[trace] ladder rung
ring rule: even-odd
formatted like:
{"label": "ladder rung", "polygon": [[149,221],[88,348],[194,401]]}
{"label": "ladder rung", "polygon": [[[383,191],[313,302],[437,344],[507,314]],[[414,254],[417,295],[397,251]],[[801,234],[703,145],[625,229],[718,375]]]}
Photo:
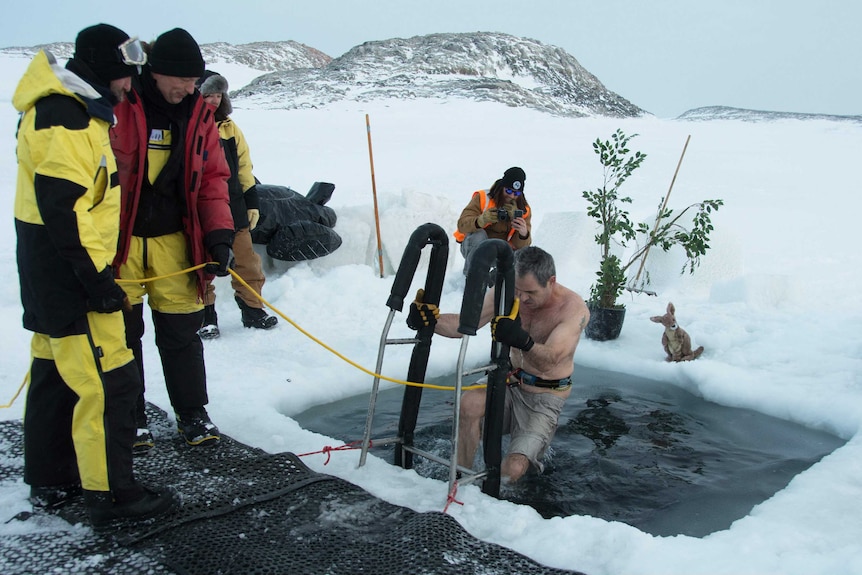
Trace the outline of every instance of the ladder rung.
{"label": "ladder rung", "polygon": [[484,372],[495,369],[497,366],[494,364],[488,364],[490,365],[483,366],[466,371],[461,374],[464,376],[466,376],[481,372]]}
{"label": "ladder rung", "polygon": [[[457,436],[453,435],[452,452],[449,459],[425,450],[419,449],[412,445],[404,445],[402,438],[396,436],[377,439],[371,439],[371,435],[374,410],[379,389],[379,377],[376,376],[373,385],[359,465],[363,466],[368,449],[373,446],[377,447],[385,445],[400,444],[403,450],[443,466],[449,470],[450,476],[449,482],[454,481],[455,471],[459,477],[458,482],[463,485],[467,485],[488,476],[487,470],[477,472],[472,469],[457,465],[456,454]],[[377,371],[382,367],[384,351],[388,345],[415,344],[421,343],[418,337],[410,338],[388,338],[388,333],[395,310],[391,310],[387,319],[381,339],[381,344],[378,353]],[[462,377],[480,373],[485,373],[497,369],[497,365],[493,363],[462,372],[456,380],[456,391],[460,389]],[[462,344],[458,362],[458,368],[463,369],[464,358],[467,340],[465,339]],[[455,406],[454,425],[457,430],[459,396],[456,395]]]}
{"label": "ladder rung", "polygon": [[[451,461],[435,454],[412,446],[403,445],[402,449],[443,465],[447,467],[447,468],[451,466]],[[484,471],[477,474],[471,469],[459,465],[455,468],[465,476],[470,476],[474,475],[479,476],[484,476],[485,472]]]}
{"label": "ladder rung", "polygon": [[[462,472],[462,474],[458,481],[459,486],[464,486],[472,483],[478,480],[483,479],[487,476],[487,469],[476,473],[470,473],[471,470],[467,470],[467,474]],[[459,465],[459,470],[462,469]]]}
{"label": "ladder rung", "polygon": [[451,463],[448,459],[444,459],[436,454],[410,446],[404,445],[402,449],[423,457],[430,460],[449,467]]}
{"label": "ladder rung", "polygon": [[393,437],[376,439],[370,439],[370,444],[375,447],[379,447],[385,445],[400,443],[401,439],[396,436]]}

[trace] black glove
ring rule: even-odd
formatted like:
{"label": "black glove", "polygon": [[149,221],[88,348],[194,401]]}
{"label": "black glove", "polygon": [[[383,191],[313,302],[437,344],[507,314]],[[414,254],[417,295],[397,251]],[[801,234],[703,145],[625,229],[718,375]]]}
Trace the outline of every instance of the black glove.
{"label": "black glove", "polygon": [[496,316],[491,322],[492,338],[496,341],[520,349],[527,352],[533,347],[535,343],[531,336],[521,327],[521,321],[518,314],[519,306],[519,300],[516,299],[511,312],[509,316]]}
{"label": "black glove", "polygon": [[208,273],[221,277],[229,275],[228,267],[231,253],[230,245],[223,243],[219,243],[211,246],[209,250],[212,257],[218,263],[216,264],[211,263],[206,265],[204,269]]}
{"label": "black glove", "polygon": [[439,309],[436,305],[423,302],[424,296],[424,290],[420,288],[417,292],[416,299],[411,303],[406,321],[408,328],[418,331],[421,328],[435,325],[440,314]]}
{"label": "black glove", "polygon": [[89,296],[87,300],[88,309],[100,313],[113,313],[124,309],[131,310],[131,306],[125,292],[114,280],[112,269],[108,266],[98,274],[96,283],[86,288]]}

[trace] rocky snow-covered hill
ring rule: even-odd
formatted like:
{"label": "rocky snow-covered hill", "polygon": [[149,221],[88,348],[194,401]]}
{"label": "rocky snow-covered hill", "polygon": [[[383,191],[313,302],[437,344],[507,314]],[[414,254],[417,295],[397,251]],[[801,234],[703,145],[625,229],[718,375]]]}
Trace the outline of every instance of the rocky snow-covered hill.
{"label": "rocky snow-covered hill", "polygon": [[257,42],[238,45],[234,45],[222,42],[201,45],[201,51],[207,63],[217,60],[243,65],[262,72],[282,71],[300,68],[315,68],[325,66],[331,62],[332,58],[320,51],[300,43],[292,41],[283,41],[279,42]]}
{"label": "rocky snow-covered hill", "polygon": [[324,106],[340,100],[367,101],[384,99],[459,98],[481,101],[496,101],[507,105],[528,107],[563,116],[582,116],[593,115],[619,117],[641,116],[647,113],[624,98],[606,89],[598,79],[582,67],[575,58],[562,49],[532,40],[499,33],[462,33],[458,34],[434,34],[409,38],[367,42],[356,47],[322,67],[297,69],[271,73],[257,78],[234,95],[234,102],[253,101],[257,107],[286,109]]}
{"label": "rocky snow-covered hill", "polygon": [[[216,70],[226,74],[231,85],[234,104],[241,108],[245,100],[257,107],[288,109],[318,107],[344,100],[364,102],[385,99],[464,99],[499,102],[512,107],[527,107],[562,116],[593,116],[628,117],[646,115],[645,111],[608,89],[563,49],[507,34],[478,33],[434,34],[403,39],[398,38],[361,44],[335,59],[315,49],[293,41],[252,43],[236,45],[221,42],[201,45],[205,60]],[[0,50],[0,55],[29,59],[40,49],[48,49],[60,59],[70,58],[75,47],[69,42],[57,42],[28,48],[14,47]]]}
{"label": "rocky snow-covered hill", "polygon": [[862,116],[845,116],[821,114],[799,113],[764,111],[744,109],[722,106],[709,106],[689,110],[676,119],[692,121],[727,120],[738,120],[752,122],[759,122],[785,120],[814,120],[847,121],[858,123],[862,123]]}
{"label": "rocky snow-covered hill", "polygon": [[[258,42],[236,45],[221,42],[201,45],[205,60],[227,76],[233,90],[234,103],[241,107],[244,101],[257,107],[288,109],[319,107],[343,100],[363,102],[384,99],[456,98],[498,102],[515,107],[527,107],[562,116],[585,116],[634,117],[649,113],[608,89],[563,49],[507,34],[478,32],[457,34],[436,34],[363,43],[335,59],[314,48],[292,41]],[[763,122],[793,119],[862,122],[862,116],[843,116],[751,110],[719,106],[691,109],[676,119],[690,121],[733,120]],[[61,60],[71,57],[74,46],[70,41],[29,47],[0,48],[0,56],[21,63],[15,66],[22,72],[30,58],[40,49],[48,49]]]}
{"label": "rocky snow-covered hill", "polygon": [[[275,71],[326,66],[333,59],[320,51],[295,41],[282,41],[280,42],[258,42],[236,45],[221,42],[201,45],[201,51],[205,61],[238,64],[258,71],[262,74]],[[56,42],[32,47],[13,47],[0,50],[1,54],[30,58],[42,49],[50,50],[59,60],[71,58],[74,51],[74,42]]]}

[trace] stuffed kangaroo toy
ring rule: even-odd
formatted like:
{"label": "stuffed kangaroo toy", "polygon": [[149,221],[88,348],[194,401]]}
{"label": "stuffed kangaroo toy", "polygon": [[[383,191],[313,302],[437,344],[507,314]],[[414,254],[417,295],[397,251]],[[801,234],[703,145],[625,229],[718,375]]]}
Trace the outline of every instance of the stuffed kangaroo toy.
{"label": "stuffed kangaroo toy", "polygon": [[667,355],[666,360],[676,362],[693,360],[700,356],[704,350],[703,345],[692,351],[691,339],[687,332],[678,326],[675,317],[675,306],[670,302],[667,307],[667,312],[662,316],[654,316],[649,319],[654,322],[662,324],[665,328],[662,338],[662,344]]}

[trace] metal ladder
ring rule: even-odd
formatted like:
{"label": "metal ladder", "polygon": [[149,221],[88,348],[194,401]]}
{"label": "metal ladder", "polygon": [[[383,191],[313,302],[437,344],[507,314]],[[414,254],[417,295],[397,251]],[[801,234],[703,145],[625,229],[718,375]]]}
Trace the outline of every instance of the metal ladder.
{"label": "metal ladder", "polygon": [[[462,486],[483,479],[482,491],[495,497],[499,497],[503,414],[509,361],[509,346],[492,341],[491,364],[467,370],[463,368],[470,337],[476,335],[489,278],[489,270],[496,265],[495,315],[508,315],[514,302],[514,275],[513,252],[505,240],[489,239],[479,245],[472,257],[466,280],[458,331],[463,335],[456,370],[453,426],[450,459],[415,447],[413,442],[423,387],[405,385],[397,436],[371,439],[380,378],[374,377],[361,450],[359,466],[364,466],[369,447],[395,444],[394,464],[409,470],[413,465],[413,454],[448,467],[449,471],[449,493],[453,491],[456,481]],[[396,311],[400,312],[417,268],[422,248],[432,245],[431,256],[425,283],[424,302],[439,305],[448,254],[448,236],[437,224],[428,223],[418,227],[410,237],[395,277],[387,305],[390,309],[381,335],[375,374],[381,372],[385,350],[388,345],[414,344],[407,378],[409,382],[424,383],[434,326],[419,328],[415,338],[390,339],[388,335]],[[481,372],[487,372],[486,407],[483,440],[484,470],[478,471],[457,465],[458,435],[463,378]]]}

